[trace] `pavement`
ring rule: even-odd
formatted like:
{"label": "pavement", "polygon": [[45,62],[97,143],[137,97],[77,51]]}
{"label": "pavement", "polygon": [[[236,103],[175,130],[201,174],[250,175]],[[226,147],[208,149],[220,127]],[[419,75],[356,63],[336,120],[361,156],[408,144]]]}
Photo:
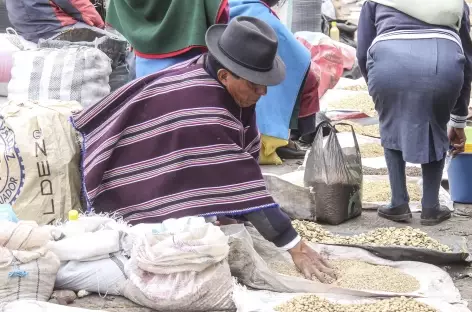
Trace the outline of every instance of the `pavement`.
{"label": "pavement", "polygon": [[[430,236],[439,240],[449,238],[453,235],[461,239],[466,240],[469,250],[472,250],[472,218],[465,216],[455,216],[450,220],[443,223],[437,226],[429,227],[422,226],[419,222],[419,214],[414,214],[413,222],[407,225],[426,231]],[[103,299],[96,295],[92,295],[81,299],[76,300],[72,306],[111,312],[147,312],[153,310],[137,306],[124,298],[108,296]],[[407,226],[388,221],[384,219],[379,218],[374,211],[364,211],[362,215],[359,217],[337,226],[325,226],[328,230],[340,233],[358,233],[365,232],[380,227],[392,227]],[[469,308],[472,308],[472,266],[463,264],[443,267],[452,277],[456,286],[460,291],[464,300],[469,303]],[[289,161],[281,166],[264,166],[263,171],[267,173],[279,174],[284,174],[296,170],[301,163],[300,161]]]}

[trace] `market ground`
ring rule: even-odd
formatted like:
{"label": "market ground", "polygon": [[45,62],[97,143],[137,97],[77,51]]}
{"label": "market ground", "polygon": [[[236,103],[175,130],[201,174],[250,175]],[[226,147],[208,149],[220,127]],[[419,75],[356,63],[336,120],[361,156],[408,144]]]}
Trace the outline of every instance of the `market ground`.
{"label": "market ground", "polygon": [[[456,216],[449,221],[435,227],[425,227],[420,225],[419,220],[419,215],[415,213],[413,221],[410,226],[422,229],[433,237],[439,239],[453,235],[464,238],[467,242],[470,251],[472,248],[472,217]],[[93,295],[76,301],[72,306],[98,310],[103,310],[111,312],[149,312],[153,310],[137,306],[122,297],[112,297],[108,296],[103,299],[98,296]],[[357,233],[368,231],[380,227],[399,226],[399,225],[377,217],[376,213],[367,211],[360,217],[345,223],[334,227],[327,227],[327,229],[342,233],[342,232]],[[463,299],[468,301],[470,309],[472,306],[472,267],[463,265],[454,265],[456,266],[444,267],[451,275],[462,295]],[[263,167],[263,171],[276,174],[284,174],[295,170],[301,163],[294,161],[288,161],[283,166],[271,167],[269,166]]]}

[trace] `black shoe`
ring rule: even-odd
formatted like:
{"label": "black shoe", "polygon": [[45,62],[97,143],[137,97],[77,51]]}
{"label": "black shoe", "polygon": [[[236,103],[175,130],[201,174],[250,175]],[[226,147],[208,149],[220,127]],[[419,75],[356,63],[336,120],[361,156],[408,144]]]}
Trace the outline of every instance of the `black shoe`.
{"label": "black shoe", "polygon": [[378,216],[379,216],[386,219],[397,222],[404,222],[408,221],[412,219],[412,214],[410,209],[409,204],[404,204],[396,207],[386,206],[385,206],[378,209]]}
{"label": "black shoe", "polygon": [[306,152],[306,150],[302,150],[295,142],[291,141],[290,141],[288,145],[283,147],[278,148],[277,147],[276,152],[279,157],[283,159],[304,159]]}
{"label": "black shoe", "polygon": [[446,220],[450,219],[452,214],[448,208],[444,206],[438,206],[437,208],[429,209],[427,209],[423,208],[422,210],[420,223],[423,225],[428,226],[433,226],[441,223]]}

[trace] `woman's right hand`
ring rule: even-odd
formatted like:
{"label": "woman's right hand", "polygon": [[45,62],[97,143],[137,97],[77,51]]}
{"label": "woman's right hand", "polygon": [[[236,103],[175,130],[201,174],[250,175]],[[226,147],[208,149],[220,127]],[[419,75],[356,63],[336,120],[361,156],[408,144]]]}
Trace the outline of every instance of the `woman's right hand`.
{"label": "woman's right hand", "polygon": [[312,280],[314,274],[318,280],[323,283],[327,281],[326,276],[336,280],[336,275],[334,270],[330,266],[324,258],[311,248],[302,240],[295,246],[295,247],[289,250],[293,260],[298,269],[304,274],[305,278]]}
{"label": "woman's right hand", "polygon": [[449,129],[448,136],[449,140],[454,148],[452,152],[454,156],[460,153],[464,152],[466,139],[464,128],[456,128],[452,127]]}

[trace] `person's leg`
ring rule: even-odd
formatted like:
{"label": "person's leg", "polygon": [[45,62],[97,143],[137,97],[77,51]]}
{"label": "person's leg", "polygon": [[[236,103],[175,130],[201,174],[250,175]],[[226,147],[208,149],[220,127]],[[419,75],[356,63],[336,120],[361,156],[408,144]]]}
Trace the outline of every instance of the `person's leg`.
{"label": "person's leg", "polygon": [[447,207],[441,207],[439,201],[439,193],[444,167],[445,159],[428,163],[422,165],[423,185],[422,211],[421,218],[421,223],[424,225],[435,225],[450,218],[451,214]]}
{"label": "person's leg", "polygon": [[409,196],[407,191],[406,180],[406,167],[405,169],[406,164],[403,158],[402,152],[400,151],[389,149],[384,149],[385,153],[385,157],[387,165],[390,183],[391,191],[391,206],[395,207],[409,203]]}
{"label": "person's leg", "polygon": [[406,184],[405,162],[401,151],[385,148],[385,157],[387,165],[391,190],[391,204],[378,210],[378,216],[394,221],[407,221],[412,217],[409,205],[409,197]]}

